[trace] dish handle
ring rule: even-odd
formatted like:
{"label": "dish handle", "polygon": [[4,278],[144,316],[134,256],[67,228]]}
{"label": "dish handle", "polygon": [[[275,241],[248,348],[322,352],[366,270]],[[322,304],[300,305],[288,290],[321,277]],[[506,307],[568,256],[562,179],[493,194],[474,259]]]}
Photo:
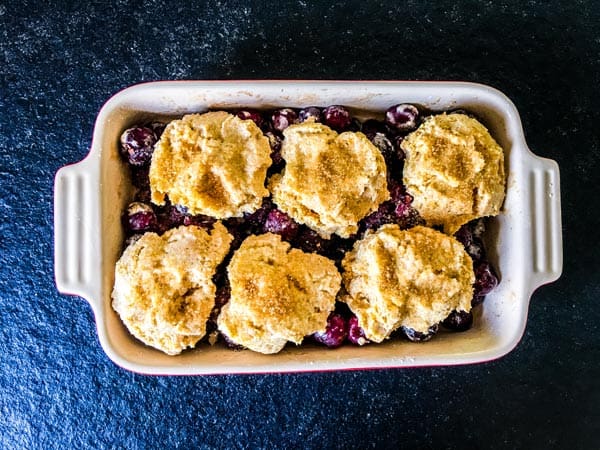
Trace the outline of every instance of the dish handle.
{"label": "dish handle", "polygon": [[58,291],[64,294],[76,295],[84,298],[91,303],[93,299],[98,298],[99,280],[93,275],[100,273],[101,255],[100,225],[99,209],[100,201],[98,164],[93,163],[88,157],[81,162],[63,167],[57,171],[54,184],[54,227],[55,249],[54,257],[55,269],[55,280]]}
{"label": "dish handle", "polygon": [[532,292],[540,286],[557,280],[561,276],[563,263],[561,210],[559,166],[556,161],[532,155],[532,160],[528,175],[528,181],[530,185],[530,211],[532,211],[531,236],[532,240],[532,276],[530,282]]}

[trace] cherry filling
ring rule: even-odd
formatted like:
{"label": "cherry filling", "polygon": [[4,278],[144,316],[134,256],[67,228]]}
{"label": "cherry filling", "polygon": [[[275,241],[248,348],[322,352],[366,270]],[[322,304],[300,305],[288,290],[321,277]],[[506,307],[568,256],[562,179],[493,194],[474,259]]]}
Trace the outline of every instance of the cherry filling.
{"label": "cherry filling", "polygon": [[323,344],[330,348],[335,348],[340,346],[345,342],[348,337],[348,322],[341,314],[333,312],[329,315],[325,332],[318,332],[313,334],[312,338],[319,343]]}
{"label": "cherry filling", "polygon": [[434,324],[425,332],[420,332],[408,327],[403,326],[402,325],[400,329],[401,331],[407,339],[413,342],[425,342],[429,340],[437,333],[439,328],[438,324]]}
{"label": "cherry filling", "polygon": [[263,226],[263,232],[269,232],[281,235],[282,239],[288,241],[292,241],[297,234],[299,229],[299,224],[293,220],[290,216],[280,210],[275,208],[270,211],[267,216]]}
{"label": "cherry filling", "polygon": [[348,129],[352,123],[352,118],[349,111],[345,107],[338,105],[332,105],[324,108],[323,113],[323,120],[324,124],[337,131],[346,131],[347,127]]}
{"label": "cherry filling", "polygon": [[133,166],[140,166],[149,165],[154,147],[158,139],[152,128],[144,126],[135,126],[124,131],[121,136],[120,140],[120,144],[121,153],[126,160]]}
{"label": "cherry filling", "polygon": [[[381,153],[386,163],[390,199],[380,204],[378,208],[360,221],[358,233],[345,240],[334,235],[331,239],[323,238],[313,230],[295,221],[273,203],[270,197],[264,199],[260,208],[239,218],[232,218],[222,221],[234,238],[230,252],[218,268],[214,278],[217,287],[215,307],[207,324],[208,341],[213,344],[217,334],[216,319],[222,306],[229,300],[230,292],[225,268],[233,253],[249,235],[269,232],[278,234],[294,247],[306,252],[314,252],[331,258],[339,268],[346,252],[369,230],[375,230],[385,224],[396,224],[404,230],[424,223],[417,210],[412,207],[413,199],[402,183],[404,156],[400,144],[406,135],[417,128],[422,118],[418,108],[410,104],[398,104],[386,109],[384,120],[369,119],[361,122],[344,106],[333,105],[323,108],[311,106],[300,109],[283,108],[267,111],[245,109],[232,112],[241,119],[253,121],[270,141],[272,165],[268,171],[268,176],[285,170],[285,162],[281,156],[282,132],[291,125],[308,121],[324,124],[339,132],[348,131],[362,131]],[[194,225],[211,229],[217,219],[202,215],[191,215],[185,207],[167,202],[162,206],[151,204],[148,171],[155,145],[164,131],[167,124],[161,122],[133,125],[120,136],[120,154],[129,167],[132,184],[137,190],[134,200],[123,214],[123,222],[126,233],[125,246],[133,243],[146,232],[163,233],[171,228]],[[497,274],[487,259],[482,237],[484,230],[483,221],[479,219],[463,226],[455,235],[473,260],[475,277],[472,306],[476,308],[499,283]],[[334,312],[328,317],[326,331],[311,335],[313,341],[335,349],[345,343],[361,346],[370,343],[357,318],[343,303],[338,303]],[[473,324],[473,312],[453,311],[441,324],[447,329],[454,331],[467,331]],[[403,326],[392,335],[400,335],[413,342],[423,342],[429,340],[438,332],[439,324],[433,324],[425,334]],[[223,336],[227,345],[233,348],[240,348],[230,342]]]}
{"label": "cherry filling", "polygon": [[274,130],[281,132],[291,125],[292,125],[298,122],[298,115],[294,109],[288,108],[282,108],[274,111],[271,115],[271,123]]}
{"label": "cherry filling", "polygon": [[312,106],[300,110],[298,114],[298,119],[300,123],[307,121],[311,121],[319,123],[323,121],[321,109],[317,107]]}
{"label": "cherry filling", "polygon": [[402,132],[407,132],[412,131],[417,128],[418,124],[419,116],[420,115],[418,110],[414,105],[408,104],[399,104],[389,108],[386,112],[385,118],[386,124],[392,128]]}
{"label": "cherry filling", "polygon": [[457,311],[455,310],[442,322],[443,326],[449,329],[456,331],[465,331],[471,328],[473,321],[473,315],[471,311],[468,312],[464,311]]}
{"label": "cherry filling", "polygon": [[125,222],[128,229],[131,233],[134,233],[150,231],[155,231],[158,224],[156,214],[152,206],[141,202],[133,202],[128,206],[125,218]]}
{"label": "cherry filling", "polygon": [[359,324],[358,318],[353,315],[348,319],[348,341],[352,344],[360,346],[367,344],[370,342],[366,337],[365,331]]}

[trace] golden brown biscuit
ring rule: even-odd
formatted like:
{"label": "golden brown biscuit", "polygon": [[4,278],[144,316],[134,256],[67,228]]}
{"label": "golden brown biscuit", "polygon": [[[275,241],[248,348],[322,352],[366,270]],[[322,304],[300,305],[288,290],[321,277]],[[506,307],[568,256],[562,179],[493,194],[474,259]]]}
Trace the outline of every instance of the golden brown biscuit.
{"label": "golden brown biscuit", "polygon": [[271,163],[269,141],[253,121],[242,119],[223,111],[201,114],[191,114],[169,123],[156,146],[153,154],[149,173],[152,201],[157,204],[164,204],[167,195],[172,203],[186,206],[190,213],[207,215],[219,218],[238,217],[256,210],[262,204],[262,198],[268,195],[268,190],[264,187],[267,170]]}
{"label": "golden brown biscuit", "polygon": [[283,174],[274,176],[270,179],[269,186],[278,207],[299,222],[305,224],[324,237],[328,238],[334,233],[347,238],[357,231],[359,220],[378,208],[379,204],[389,198],[386,180],[386,165],[380,151],[362,133],[346,132],[339,134],[321,123],[305,122],[285,128],[281,152],[286,164]]}
{"label": "golden brown biscuit", "polygon": [[357,317],[368,339],[380,343],[401,325],[426,334],[429,327],[442,321],[454,310],[470,311],[474,278],[472,262],[461,243],[452,237],[427,227],[419,226],[403,231],[396,225],[384,225],[375,232],[369,233],[355,245],[342,261],[344,285],[348,294],[343,299]]}
{"label": "golden brown biscuit", "polygon": [[215,302],[215,286],[212,279],[216,269],[228,252],[232,237],[221,223],[217,222],[210,234],[202,228],[193,226],[170,229],[161,236],[154,233],[146,233],[139,239],[127,247],[116,265],[114,288],[112,294],[112,306],[132,334],[141,341],[170,355],[174,355],[189,347],[193,347],[206,333],[206,323]]}
{"label": "golden brown biscuit", "polygon": [[227,270],[231,287],[231,299],[221,310],[218,320],[219,330],[235,343],[257,352],[268,354],[276,353],[282,349],[288,341],[300,344],[305,336],[325,330],[329,313],[334,309],[336,296],[341,284],[341,277],[333,262],[325,257],[291,248],[287,242],[282,242],[279,235],[268,233],[261,235],[248,237],[234,254]]}
{"label": "golden brown biscuit", "polygon": [[442,225],[446,233],[453,234],[464,224],[476,218],[497,215],[503,202],[505,191],[504,156],[502,149],[491,136],[486,128],[477,120],[462,114],[441,114],[427,118],[419,128],[404,139],[401,145],[406,155],[403,177],[407,190],[414,198],[413,205],[429,225]]}

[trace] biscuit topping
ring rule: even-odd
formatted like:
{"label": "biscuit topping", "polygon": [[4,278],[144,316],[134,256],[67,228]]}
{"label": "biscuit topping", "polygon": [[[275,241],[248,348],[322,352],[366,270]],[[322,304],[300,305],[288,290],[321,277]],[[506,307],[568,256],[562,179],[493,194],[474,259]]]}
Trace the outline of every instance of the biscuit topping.
{"label": "biscuit topping", "polygon": [[484,216],[499,214],[505,194],[504,153],[483,125],[465,113],[425,115],[415,104],[399,103],[386,109],[384,119],[373,117],[363,121],[344,106],[221,111],[188,115],[168,123],[137,123],[122,134],[119,153],[129,167],[135,194],[122,216],[127,247],[117,263],[112,305],[134,337],[172,356],[202,340],[214,345],[224,338],[226,345],[268,354],[280,352],[289,341],[299,345],[305,338],[332,348],[348,343],[360,346],[398,336],[420,343],[432,338],[440,327],[465,332],[473,323],[472,309],[500,282],[483,248]]}
{"label": "biscuit topping", "polygon": [[380,203],[388,199],[385,162],[380,152],[362,133],[346,132],[339,134],[323,124],[312,122],[306,122],[285,128],[281,152],[286,164],[283,174],[276,174],[271,179],[269,185],[274,201],[278,207],[297,221],[310,227],[324,237],[329,237],[334,233],[342,237],[348,237],[358,230],[357,222],[376,209]]}
{"label": "biscuit topping", "polygon": [[233,342],[258,352],[269,354],[279,352],[289,340],[299,345],[305,336],[326,330],[328,314],[335,308],[335,299],[341,283],[341,277],[333,262],[325,257],[292,248],[276,234],[268,233],[261,235],[248,237],[234,254],[228,268],[229,279],[231,288],[231,299],[222,309],[218,321],[219,329]]}
{"label": "biscuit topping", "polygon": [[164,204],[167,195],[172,203],[187,207],[190,213],[207,215],[217,218],[239,217],[246,213],[250,213],[259,208],[263,197],[269,194],[264,185],[267,170],[271,163],[269,141],[252,120],[245,120],[223,111],[200,114],[191,114],[169,123],[154,150],[149,173],[152,201],[160,205]]}
{"label": "biscuit topping", "polygon": [[344,285],[348,293],[344,300],[356,316],[368,340],[380,342],[401,326],[426,334],[430,327],[445,319],[453,310],[470,311],[474,278],[471,258],[456,239],[427,227],[419,226],[403,231],[396,225],[385,225],[373,233],[369,233],[361,240],[356,243],[352,251],[347,253],[342,262],[344,270],[343,277]]}
{"label": "biscuit topping", "polygon": [[215,302],[215,286],[212,279],[217,267],[228,252],[232,237],[221,223],[216,222],[210,234],[202,228],[194,226],[176,228],[167,231],[162,236],[149,232],[127,247],[116,266],[112,305],[132,334],[141,341],[171,355],[177,354],[188,347],[193,347],[206,333],[206,323]]}
{"label": "biscuit topping", "polygon": [[401,145],[406,154],[404,173],[404,183],[408,192],[414,197],[413,205],[429,225],[442,225],[446,233],[453,234],[464,224],[476,218],[497,215],[504,199],[505,183],[503,150],[479,121],[463,114],[443,114],[428,117],[419,128],[405,138]]}

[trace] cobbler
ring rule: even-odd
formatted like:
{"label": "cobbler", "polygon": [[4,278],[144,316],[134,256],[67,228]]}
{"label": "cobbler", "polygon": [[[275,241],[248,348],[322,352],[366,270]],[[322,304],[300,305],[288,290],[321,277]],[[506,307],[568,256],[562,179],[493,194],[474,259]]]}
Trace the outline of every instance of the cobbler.
{"label": "cobbler", "polygon": [[[481,123],[465,111],[432,113],[411,104],[392,105],[380,118],[360,119],[344,106],[218,111],[189,115],[166,124],[155,122],[134,125],[122,133],[119,150],[129,167],[136,194],[122,218],[126,236],[124,253],[118,263],[113,305],[134,337],[172,355],[199,342],[215,343],[220,340],[232,348],[245,348],[264,353],[275,353],[291,341],[297,345],[307,341],[333,348],[343,345],[363,345],[402,338],[417,342],[430,340],[441,328],[466,332],[473,324],[473,311],[498,284],[498,276],[488,260],[483,242],[485,217],[499,214],[505,191],[503,152]],[[191,319],[171,302],[182,302],[176,294],[155,299],[143,289],[163,282],[156,272],[136,274],[147,269],[147,264],[129,265],[130,256],[150,242],[162,248],[153,258],[167,253],[178,273],[203,273],[201,286],[193,287],[207,293],[203,298],[202,314]],[[221,235],[218,252],[204,236],[205,249],[197,251],[214,255],[209,264],[184,250],[167,250],[163,241],[186,229],[203,230],[206,236]],[[167,317],[155,308],[180,311],[177,322],[187,337],[177,344],[155,345],[178,330],[174,323],[160,328],[154,318],[143,334],[130,318],[148,323],[146,317]],[[125,285],[146,280],[134,292],[141,298],[128,310],[120,299]]]}

